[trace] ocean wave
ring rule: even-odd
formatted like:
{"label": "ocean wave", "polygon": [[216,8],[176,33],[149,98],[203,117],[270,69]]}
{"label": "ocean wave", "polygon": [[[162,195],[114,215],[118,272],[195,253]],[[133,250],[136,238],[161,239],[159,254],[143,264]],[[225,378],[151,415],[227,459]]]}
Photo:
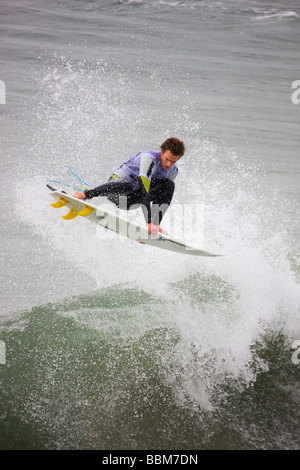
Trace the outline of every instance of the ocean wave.
{"label": "ocean wave", "polygon": [[255,10],[255,13],[259,16],[255,16],[257,17],[251,19],[251,21],[257,21],[274,20],[278,20],[291,19],[300,18],[300,16],[297,12],[293,11],[267,11],[263,12],[260,10]]}

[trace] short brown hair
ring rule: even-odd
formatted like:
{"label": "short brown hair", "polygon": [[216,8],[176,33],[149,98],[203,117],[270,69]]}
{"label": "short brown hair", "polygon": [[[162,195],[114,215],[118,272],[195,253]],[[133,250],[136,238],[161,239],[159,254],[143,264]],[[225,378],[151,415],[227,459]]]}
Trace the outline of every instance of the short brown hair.
{"label": "short brown hair", "polygon": [[185,151],[185,147],[183,141],[182,141],[175,137],[171,137],[166,140],[163,143],[160,147],[163,152],[170,150],[173,155],[176,156],[182,157]]}

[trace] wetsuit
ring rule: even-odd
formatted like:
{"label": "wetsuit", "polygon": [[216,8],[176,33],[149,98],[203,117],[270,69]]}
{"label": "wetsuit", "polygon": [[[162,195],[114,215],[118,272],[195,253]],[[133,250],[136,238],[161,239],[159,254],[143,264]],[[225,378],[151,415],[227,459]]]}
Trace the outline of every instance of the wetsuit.
{"label": "wetsuit", "polygon": [[116,170],[107,183],[101,185],[93,189],[84,191],[87,199],[99,196],[105,196],[118,207],[122,209],[128,209],[137,204],[141,205],[147,223],[152,223],[156,225],[160,225],[162,219],[171,202],[175,188],[174,181],[178,172],[178,166],[174,165],[169,169],[165,171],[162,167],[160,157],[161,152],[149,151],[143,151],[133,156]]}

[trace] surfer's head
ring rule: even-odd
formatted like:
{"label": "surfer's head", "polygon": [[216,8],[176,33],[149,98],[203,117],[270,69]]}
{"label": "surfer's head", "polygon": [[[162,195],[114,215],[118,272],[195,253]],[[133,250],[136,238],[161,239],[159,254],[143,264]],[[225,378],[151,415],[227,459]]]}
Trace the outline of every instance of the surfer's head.
{"label": "surfer's head", "polygon": [[185,147],[183,142],[175,137],[168,138],[160,147],[161,149],[161,164],[163,169],[166,170],[170,169],[183,155],[185,151]]}
{"label": "surfer's head", "polygon": [[185,151],[185,146],[183,142],[179,139],[175,137],[171,137],[166,140],[163,143],[160,147],[162,152],[164,152],[168,150],[172,153],[172,155],[177,157],[180,158],[184,155]]}

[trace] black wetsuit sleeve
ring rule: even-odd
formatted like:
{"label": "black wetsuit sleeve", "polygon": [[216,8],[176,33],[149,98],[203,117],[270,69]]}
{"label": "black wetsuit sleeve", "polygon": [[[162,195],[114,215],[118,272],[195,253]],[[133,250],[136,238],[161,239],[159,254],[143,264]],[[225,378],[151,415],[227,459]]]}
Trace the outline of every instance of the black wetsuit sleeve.
{"label": "black wetsuit sleeve", "polygon": [[95,188],[84,191],[87,200],[99,196],[107,196],[115,194],[124,195],[128,194],[132,191],[133,187],[132,183],[128,181],[116,179],[110,179],[109,181]]}
{"label": "black wetsuit sleeve", "polygon": [[100,187],[96,188],[94,188],[89,190],[85,190],[84,193],[86,197],[86,199],[91,199],[100,195]]}
{"label": "black wetsuit sleeve", "polygon": [[143,210],[146,221],[146,223],[151,223],[151,203],[150,190],[151,178],[154,168],[154,162],[153,158],[151,154],[147,152],[143,152],[140,156],[140,162],[139,181],[142,197],[142,203],[145,209]]}
{"label": "black wetsuit sleeve", "polygon": [[146,223],[151,223],[151,201],[149,192],[149,188],[147,192],[147,188],[145,187],[143,179],[140,176],[139,178],[140,187],[141,189],[142,199],[141,201],[145,209],[143,212],[146,220]]}

